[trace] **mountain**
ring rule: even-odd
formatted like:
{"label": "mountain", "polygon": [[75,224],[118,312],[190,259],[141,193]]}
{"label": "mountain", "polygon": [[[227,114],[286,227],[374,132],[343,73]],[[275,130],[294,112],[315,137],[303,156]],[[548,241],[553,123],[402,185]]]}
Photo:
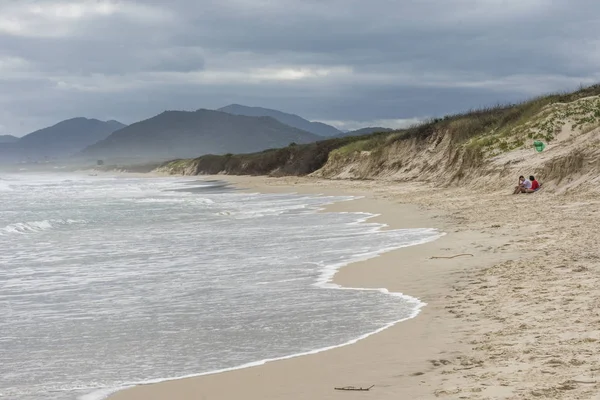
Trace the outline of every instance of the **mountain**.
{"label": "mountain", "polygon": [[204,154],[217,154],[260,151],[269,148],[287,146],[291,143],[307,143],[316,141],[323,138],[311,133],[285,125],[270,117],[253,117],[234,115],[218,111],[202,109],[193,112],[185,111],[166,111],[152,118],[132,124],[113,133],[105,139],[83,150],[79,156],[89,159],[94,158],[112,159],[123,158],[129,160],[160,160],[184,157],[195,157]]}
{"label": "mountain", "polygon": [[11,135],[0,135],[0,143],[13,143],[19,140],[19,138]]}
{"label": "mountain", "polygon": [[73,151],[78,151],[90,145],[106,138],[113,132],[127,126],[117,121],[102,121],[95,119],[90,119],[79,117],[60,122],[53,126],[35,131],[23,137],[19,141],[19,147],[26,148],[43,148],[62,153],[67,153]]}
{"label": "mountain", "polygon": [[393,129],[381,127],[365,127],[367,128],[362,128],[357,130],[344,132],[337,137],[353,136],[357,136],[368,135],[373,133],[384,132],[388,132],[393,131]]}
{"label": "mountain", "polygon": [[286,113],[276,110],[258,107],[250,107],[237,104],[233,104],[219,109],[217,110],[231,114],[258,117],[271,117],[282,123],[320,136],[329,137],[338,135],[342,132],[334,127],[320,122],[311,122],[297,115]]}
{"label": "mountain", "polygon": [[0,161],[17,162],[27,161],[36,162],[65,157],[75,154],[90,145],[106,138],[114,131],[126,126],[118,121],[103,121],[79,117],[60,122],[52,126],[35,131],[21,138],[17,142],[1,145],[0,150]]}

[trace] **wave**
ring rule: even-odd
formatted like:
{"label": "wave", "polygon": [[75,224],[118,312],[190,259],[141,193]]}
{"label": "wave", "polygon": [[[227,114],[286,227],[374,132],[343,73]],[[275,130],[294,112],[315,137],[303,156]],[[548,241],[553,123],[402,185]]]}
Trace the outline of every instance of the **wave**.
{"label": "wave", "polygon": [[24,222],[21,222],[10,224],[1,229],[0,230],[0,236],[11,234],[21,234],[34,233],[48,230],[62,226],[76,224],[84,224],[89,222],[85,220],[63,219],[52,219],[48,220]]}
{"label": "wave", "polygon": [[[427,304],[419,299],[399,292],[391,292],[385,288],[344,287],[333,282],[333,278],[340,268],[353,263],[377,257],[384,253],[402,248],[426,243],[437,240],[446,234],[435,229],[423,228],[417,230],[428,236],[399,245],[384,248],[370,252],[356,255],[351,259],[343,262],[331,264],[321,264],[321,273],[314,285],[324,289],[343,290],[373,291],[401,299],[412,306],[412,312],[407,316],[390,322],[373,331],[361,335],[343,343],[273,358],[268,358],[232,367],[174,377],[150,379],[142,381],[122,383],[119,387],[106,387],[78,397],[78,400],[104,400],[117,392],[137,386],[146,385],[216,374],[263,365],[270,362],[290,359],[318,353],[354,344],[366,338],[390,328],[399,323],[416,317]],[[378,215],[367,213],[353,213],[361,216],[353,223],[360,224]],[[296,279],[291,279],[272,282],[263,282],[257,283],[263,285],[291,281]],[[388,225],[384,224],[377,224],[373,231],[379,230]],[[406,229],[405,231],[415,231],[415,229]]]}
{"label": "wave", "polygon": [[7,183],[11,180],[0,178],[0,191],[14,191],[11,184],[9,183]]}
{"label": "wave", "polygon": [[131,199],[127,200],[137,203],[188,203],[209,204],[214,204],[213,200],[207,198],[191,197],[183,197],[185,198],[177,197],[171,198],[153,198]]}
{"label": "wave", "polygon": [[276,216],[284,214],[293,211],[297,212],[301,210],[305,210],[310,206],[306,204],[291,206],[285,206],[266,208],[261,208],[246,210],[241,210],[231,211],[225,210],[215,213],[215,215],[220,216],[230,216],[236,219],[253,219],[262,218],[268,216]]}
{"label": "wave", "polygon": [[193,181],[181,182],[186,187],[169,188],[164,191],[172,192],[205,193],[221,192],[226,191],[233,191],[235,190],[230,183],[223,181],[214,180],[210,181]]}
{"label": "wave", "polygon": [[257,285],[268,285],[281,283],[285,283],[303,280],[307,280],[312,278],[302,277],[300,278],[296,278],[288,279],[273,281],[262,282],[258,282]]}

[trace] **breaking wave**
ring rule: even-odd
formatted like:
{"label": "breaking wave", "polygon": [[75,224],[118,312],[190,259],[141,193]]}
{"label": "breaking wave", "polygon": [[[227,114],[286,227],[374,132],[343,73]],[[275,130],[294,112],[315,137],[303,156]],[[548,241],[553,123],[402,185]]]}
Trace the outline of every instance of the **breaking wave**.
{"label": "breaking wave", "polygon": [[62,226],[76,224],[84,224],[88,222],[84,220],[62,219],[52,219],[48,220],[24,222],[21,222],[10,224],[1,229],[0,230],[0,235],[34,233],[48,230]]}

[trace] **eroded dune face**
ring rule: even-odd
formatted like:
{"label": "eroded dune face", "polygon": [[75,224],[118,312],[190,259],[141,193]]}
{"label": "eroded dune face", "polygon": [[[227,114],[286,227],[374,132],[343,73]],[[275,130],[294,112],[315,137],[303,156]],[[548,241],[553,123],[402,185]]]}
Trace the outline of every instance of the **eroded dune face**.
{"label": "eroded dune face", "polygon": [[[392,134],[376,146],[362,145],[370,149],[353,151],[342,148],[332,152],[327,163],[312,175],[326,178],[349,179],[367,179],[380,178],[398,181],[422,180],[441,185],[462,185],[476,187],[483,185],[489,189],[501,189],[509,185],[521,174],[539,176],[550,190],[565,190],[582,182],[596,182],[600,165],[600,96],[593,96],[566,103],[556,103],[543,108],[533,116],[521,118],[516,124],[479,130],[466,141],[458,139],[476,124],[472,119],[485,117],[473,115],[445,124],[437,124],[422,136],[404,139],[398,134]],[[544,151],[538,153],[533,146],[535,140],[543,141],[546,145]]]}

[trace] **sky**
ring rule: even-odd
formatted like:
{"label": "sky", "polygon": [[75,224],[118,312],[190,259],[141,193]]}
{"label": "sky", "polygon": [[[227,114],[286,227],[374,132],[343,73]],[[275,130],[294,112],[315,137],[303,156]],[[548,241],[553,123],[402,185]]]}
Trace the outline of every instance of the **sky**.
{"label": "sky", "polygon": [[569,90],[600,82],[600,3],[596,0],[183,0],[104,1],[0,0],[0,133],[20,136],[65,119],[79,116],[132,123],[155,115],[165,110],[215,109],[232,103],[273,108],[332,124],[341,129],[354,129],[366,126],[403,127],[428,118],[496,104],[521,101],[544,93]]}

